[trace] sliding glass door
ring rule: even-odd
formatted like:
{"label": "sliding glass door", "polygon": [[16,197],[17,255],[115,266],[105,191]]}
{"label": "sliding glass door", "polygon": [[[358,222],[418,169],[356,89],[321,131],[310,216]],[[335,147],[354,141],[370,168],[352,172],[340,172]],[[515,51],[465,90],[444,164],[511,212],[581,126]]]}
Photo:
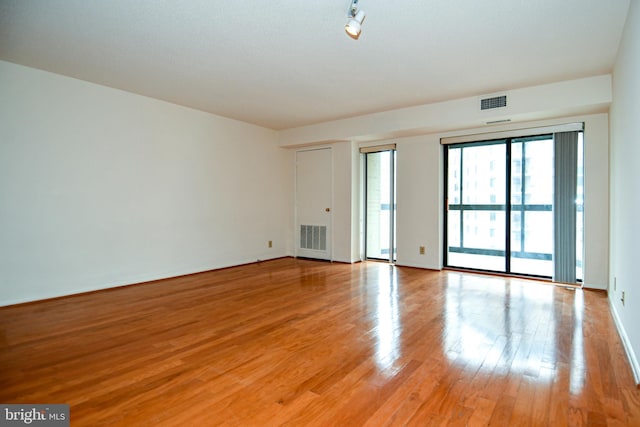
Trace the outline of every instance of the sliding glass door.
{"label": "sliding glass door", "polygon": [[521,274],[548,277],[553,276],[553,266],[552,257],[554,242],[554,224],[552,211],[554,191],[554,153],[553,138],[550,134],[541,137],[514,139],[511,143],[511,186],[510,190],[511,210],[511,255],[510,272]]}
{"label": "sliding glass door", "polygon": [[[577,147],[577,164],[562,165],[563,173],[559,179],[554,172],[557,149],[559,145],[552,134],[469,143],[448,145],[445,150],[446,166],[446,233],[445,266],[544,277],[555,277],[554,262],[554,242],[558,243],[559,230],[558,219],[554,217],[554,196],[576,199],[563,204],[574,210],[562,214],[563,226],[575,227],[575,245],[560,245],[563,251],[575,251],[576,280],[580,280],[582,271],[582,136],[580,132],[578,139],[568,144]],[[556,181],[565,181],[567,174],[577,176],[577,198],[565,190],[560,191]],[[566,217],[575,222],[566,223]]]}
{"label": "sliding glass door", "polygon": [[370,259],[383,260],[391,262],[395,262],[395,212],[396,208],[395,191],[395,149],[376,152],[369,152],[365,154],[365,248],[365,258]]}
{"label": "sliding glass door", "polygon": [[505,252],[506,248],[505,233],[506,227],[505,186],[506,148],[505,141],[494,141],[489,143],[464,146],[451,146],[448,151],[448,195],[447,232],[448,241],[447,261],[449,266],[505,272]]}

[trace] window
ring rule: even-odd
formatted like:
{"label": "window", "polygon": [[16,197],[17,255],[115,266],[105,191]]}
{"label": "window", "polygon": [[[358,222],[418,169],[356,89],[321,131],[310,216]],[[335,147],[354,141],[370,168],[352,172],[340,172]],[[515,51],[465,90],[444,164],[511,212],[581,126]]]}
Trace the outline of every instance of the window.
{"label": "window", "polygon": [[[557,166],[559,144],[557,136],[566,134],[548,134],[479,142],[447,145],[445,151],[447,211],[445,215],[445,265],[455,267],[512,273],[541,277],[556,277],[557,271],[553,255],[557,251],[573,251],[575,260],[566,261],[575,264],[576,279],[582,279],[582,185],[583,180],[582,161],[582,132],[575,143],[568,141],[569,146],[577,145],[577,160],[566,160],[577,164]],[[571,199],[562,221],[572,217],[575,222],[575,244],[558,250],[557,241],[566,237],[557,237],[556,214],[554,210],[554,196]],[[565,177],[573,173],[577,178],[576,196],[558,186],[558,181],[566,181]],[[554,169],[561,167],[563,177],[556,179]]]}

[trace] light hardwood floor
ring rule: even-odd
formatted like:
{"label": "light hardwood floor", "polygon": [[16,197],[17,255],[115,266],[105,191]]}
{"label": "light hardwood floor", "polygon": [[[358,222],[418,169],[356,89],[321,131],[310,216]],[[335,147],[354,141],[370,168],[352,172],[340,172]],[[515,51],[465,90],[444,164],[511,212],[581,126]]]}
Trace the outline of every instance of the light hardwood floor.
{"label": "light hardwood floor", "polygon": [[72,425],[262,426],[266,425],[317,426],[447,425],[640,426],[640,391],[636,388],[603,292],[576,291],[532,281],[450,272],[433,272],[378,263],[334,264],[288,258],[150,283],[0,309],[0,403],[69,403]]}

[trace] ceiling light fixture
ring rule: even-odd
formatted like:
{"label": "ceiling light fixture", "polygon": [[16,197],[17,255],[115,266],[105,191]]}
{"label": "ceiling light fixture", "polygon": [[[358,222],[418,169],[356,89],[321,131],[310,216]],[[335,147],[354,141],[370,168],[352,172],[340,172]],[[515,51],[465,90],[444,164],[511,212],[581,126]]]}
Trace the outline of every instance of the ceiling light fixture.
{"label": "ceiling light fixture", "polygon": [[358,0],[351,0],[351,4],[348,11],[348,15],[349,20],[345,26],[345,30],[348,35],[352,38],[356,40],[359,38],[361,31],[361,27],[362,23],[365,18],[365,13],[362,9],[358,11],[357,6]]}

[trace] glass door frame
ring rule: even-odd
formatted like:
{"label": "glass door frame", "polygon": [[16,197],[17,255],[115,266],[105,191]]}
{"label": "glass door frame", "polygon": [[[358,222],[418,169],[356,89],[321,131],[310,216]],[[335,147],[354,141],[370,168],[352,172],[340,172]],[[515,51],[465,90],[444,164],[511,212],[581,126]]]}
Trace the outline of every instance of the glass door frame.
{"label": "glass door frame", "polygon": [[[443,251],[443,265],[447,268],[458,268],[466,270],[540,278],[550,278],[550,276],[521,273],[515,273],[511,272],[512,244],[511,240],[512,228],[512,213],[514,209],[512,201],[512,141],[516,142],[530,140],[553,139],[553,134],[545,133],[543,134],[509,138],[502,138],[491,140],[445,145],[443,149],[444,178],[443,204],[444,208]],[[448,260],[449,248],[449,150],[457,148],[476,147],[505,144],[505,204],[477,205],[464,203],[462,189],[460,203],[455,205],[460,207],[460,216],[461,240],[464,235],[464,222],[463,218],[465,209],[469,211],[477,210],[482,211],[504,211],[505,217],[504,271],[483,269],[450,265]],[[488,249],[471,249],[469,253],[477,252],[496,253],[503,251]],[[530,210],[522,199],[517,211]],[[524,253],[524,244],[522,240],[520,253]],[[538,210],[538,206],[532,205],[531,209]],[[463,183],[461,175],[460,182],[461,188]],[[546,206],[545,206],[544,210],[552,210]],[[461,150],[461,165],[463,157]],[[463,245],[462,239],[459,244]]]}
{"label": "glass door frame", "polygon": [[[362,153],[363,159],[363,220],[363,254],[365,260],[380,261],[385,261],[393,264],[396,260],[396,166],[396,161],[397,157],[395,148],[384,148],[376,151],[368,151]],[[367,256],[368,238],[368,156],[382,153],[384,152],[390,152],[389,165],[390,182],[389,197],[390,202],[389,211],[389,239],[388,258],[382,258]]]}

